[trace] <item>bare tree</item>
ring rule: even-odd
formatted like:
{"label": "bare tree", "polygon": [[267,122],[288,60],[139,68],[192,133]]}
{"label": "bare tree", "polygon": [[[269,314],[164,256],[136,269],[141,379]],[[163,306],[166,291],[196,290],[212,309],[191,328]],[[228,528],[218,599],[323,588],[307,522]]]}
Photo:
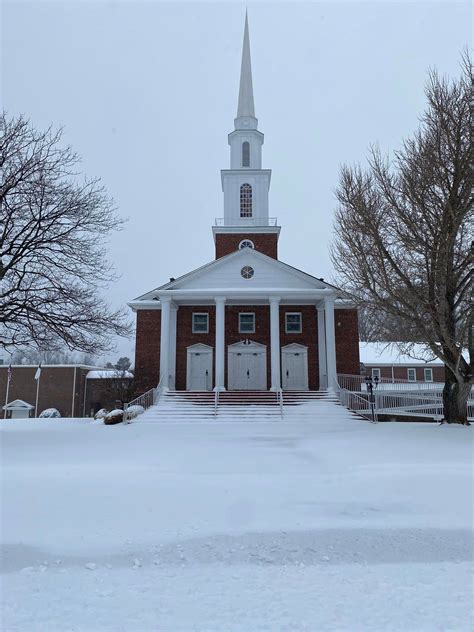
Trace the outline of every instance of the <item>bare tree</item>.
{"label": "bare tree", "polygon": [[0,346],[11,349],[33,344],[36,348],[52,350],[65,345],[70,349],[96,354],[110,350],[110,335],[129,335],[130,327],[122,310],[112,311],[98,293],[114,279],[114,274],[104,255],[105,243],[112,230],[120,228],[123,222],[115,214],[112,204],[98,179],[80,180],[74,170],[80,159],[69,147],[61,147],[61,131],[37,132],[25,118],[12,118],[3,113],[0,119]]}
{"label": "bare tree", "polygon": [[[425,90],[428,103],[417,132],[402,144],[391,162],[376,149],[371,150],[368,168],[343,166],[336,195],[339,203],[335,224],[336,239],[332,251],[332,261],[338,273],[340,282],[375,319],[380,330],[387,329],[394,321],[403,324],[405,341],[425,343],[428,353],[442,360],[445,366],[446,381],[443,393],[445,421],[467,423],[467,401],[473,381],[474,351],[472,347],[473,309],[473,190],[471,114],[473,71],[472,63],[465,53],[460,77],[453,81],[440,77],[432,70]],[[406,342],[402,348],[408,352],[413,345]],[[384,340],[391,340],[390,331],[385,331]],[[469,358],[462,352],[468,347]]]}
{"label": "bare tree", "polygon": [[131,364],[130,358],[126,357],[120,357],[115,365],[115,368],[120,371],[126,371],[130,368]]}

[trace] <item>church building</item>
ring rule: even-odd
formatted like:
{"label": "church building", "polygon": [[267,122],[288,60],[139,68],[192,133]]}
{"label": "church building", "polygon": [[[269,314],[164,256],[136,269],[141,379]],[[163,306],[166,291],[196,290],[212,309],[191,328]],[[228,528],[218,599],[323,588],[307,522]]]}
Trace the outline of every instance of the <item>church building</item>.
{"label": "church building", "polygon": [[215,247],[215,259],[205,265],[144,294],[128,304],[137,313],[135,376],[141,393],[158,385],[162,389],[195,391],[230,390],[242,391],[289,390],[295,391],[336,389],[337,373],[359,374],[359,350],[357,311],[341,290],[278,259],[278,245],[281,229],[276,218],[270,216],[269,201],[271,170],[262,168],[263,133],[259,131],[254,105],[248,24],[247,16],[245,22],[237,116],[234,120],[234,130],[227,136],[230,147],[230,168],[221,171],[224,206],[223,217],[216,220],[212,230]]}

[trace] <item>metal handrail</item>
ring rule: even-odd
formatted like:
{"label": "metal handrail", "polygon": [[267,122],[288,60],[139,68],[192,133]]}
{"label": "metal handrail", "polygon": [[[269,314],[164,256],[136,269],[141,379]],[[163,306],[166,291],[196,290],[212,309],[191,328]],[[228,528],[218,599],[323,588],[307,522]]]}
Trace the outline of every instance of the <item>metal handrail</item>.
{"label": "metal handrail", "polygon": [[[365,411],[370,409],[370,403],[367,398],[361,396],[357,393],[344,388],[339,388],[339,397],[341,405],[362,417],[372,423],[373,421],[371,412],[369,413]],[[374,408],[374,414],[375,422],[378,422],[378,417],[376,408]],[[362,402],[363,406],[360,406]],[[359,406],[353,404],[355,403]]]}
{"label": "metal handrail", "polygon": [[157,388],[152,388],[147,391],[130,402],[129,402],[124,405],[123,416],[123,423],[126,424],[130,423],[131,419],[128,414],[128,410],[131,406],[138,405],[142,407],[146,410],[155,404],[157,400]]}
{"label": "metal handrail", "polygon": [[220,396],[220,392],[217,388],[215,392],[214,407],[214,417],[217,417],[218,408]]}
{"label": "metal handrail", "polygon": [[283,391],[281,388],[276,391],[277,401],[278,404],[279,402],[280,410],[280,415],[282,420],[283,418]]}
{"label": "metal handrail", "polygon": [[161,394],[161,389],[164,375],[159,380],[157,387],[150,389],[130,402],[124,405],[123,418],[123,423],[126,424],[130,423],[131,419],[129,419],[127,411],[130,406],[136,405],[140,405],[146,410],[157,403]]}

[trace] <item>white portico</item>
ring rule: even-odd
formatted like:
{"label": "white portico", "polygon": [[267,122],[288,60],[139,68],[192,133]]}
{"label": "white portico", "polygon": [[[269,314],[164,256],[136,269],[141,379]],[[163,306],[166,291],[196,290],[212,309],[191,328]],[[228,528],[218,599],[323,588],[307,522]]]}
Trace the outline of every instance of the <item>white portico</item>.
{"label": "white portico", "polygon": [[[270,357],[270,382],[272,391],[282,388],[282,355],[287,363],[291,349],[281,350],[282,306],[311,306],[317,318],[317,334],[313,341],[315,355],[317,351],[320,387],[335,388],[337,383],[334,314],[338,291],[320,280],[304,273],[253,249],[245,248],[228,255],[159,288],[131,304],[136,309],[161,309],[160,351],[160,383],[163,389],[175,388],[175,375],[177,339],[179,335],[175,322],[181,308],[201,310],[204,306],[211,306],[215,315],[213,331],[205,330],[209,357],[208,362],[195,363],[200,371],[214,374],[212,389],[222,390],[244,383],[233,362],[235,352],[242,355],[248,350],[235,348],[238,343],[226,344],[226,333],[237,308],[241,314],[252,314],[256,306],[267,306],[269,310],[269,322],[261,322],[261,329],[269,329],[270,346],[264,351]],[[255,326],[246,333],[242,332],[240,343],[248,346],[261,345]],[[249,389],[259,390],[266,388],[267,378],[260,373],[256,373],[254,382],[245,382]],[[189,363],[193,352],[203,354],[203,349],[190,344],[187,353]],[[204,376],[193,377],[194,383],[211,384]],[[263,355],[263,350],[252,349],[253,357]],[[266,372],[266,364],[260,357],[259,364]],[[228,387],[225,380],[226,365],[229,375]],[[242,359],[241,364],[244,371],[250,370]],[[345,301],[339,301],[340,309],[346,306]],[[304,389],[307,378],[299,386]],[[307,376],[307,366],[302,370]],[[308,355],[308,349],[300,355]],[[252,275],[245,274],[249,269]],[[301,327],[306,325],[303,319]]]}

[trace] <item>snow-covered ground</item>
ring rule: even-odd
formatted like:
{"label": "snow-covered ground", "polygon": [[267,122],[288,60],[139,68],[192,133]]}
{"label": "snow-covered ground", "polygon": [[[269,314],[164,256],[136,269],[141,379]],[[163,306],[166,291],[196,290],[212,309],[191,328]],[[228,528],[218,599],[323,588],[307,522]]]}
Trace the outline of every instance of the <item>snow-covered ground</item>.
{"label": "snow-covered ground", "polygon": [[472,434],[470,428],[401,423],[373,424],[340,419],[329,422],[199,423],[135,423],[108,427],[82,420],[1,421],[0,426],[2,457],[2,631],[220,632],[367,631],[457,631],[472,630]]}

